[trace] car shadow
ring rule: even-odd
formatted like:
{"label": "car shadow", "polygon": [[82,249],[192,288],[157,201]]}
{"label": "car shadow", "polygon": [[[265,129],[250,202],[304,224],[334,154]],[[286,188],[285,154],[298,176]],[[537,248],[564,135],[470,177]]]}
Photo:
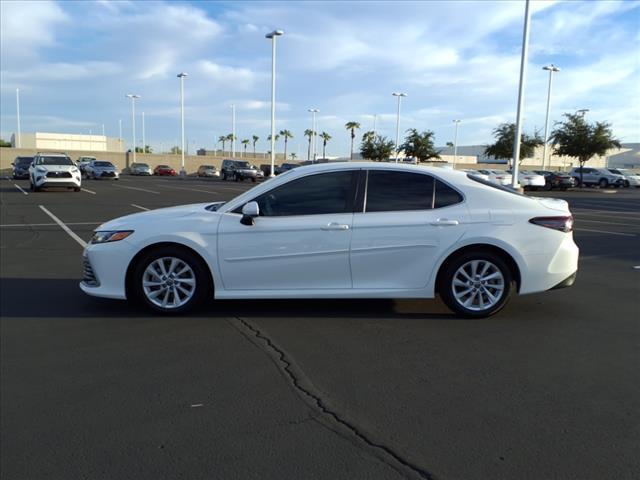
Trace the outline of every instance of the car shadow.
{"label": "car shadow", "polygon": [[[236,317],[299,317],[386,318],[458,319],[438,300],[348,299],[335,300],[331,299],[279,299],[277,300],[224,300],[207,303],[188,316],[217,318]],[[3,278],[0,282],[0,315],[4,318],[95,318],[126,317],[136,318],[157,316],[143,307],[126,301],[105,299],[88,296],[80,290],[76,279],[49,279]]]}

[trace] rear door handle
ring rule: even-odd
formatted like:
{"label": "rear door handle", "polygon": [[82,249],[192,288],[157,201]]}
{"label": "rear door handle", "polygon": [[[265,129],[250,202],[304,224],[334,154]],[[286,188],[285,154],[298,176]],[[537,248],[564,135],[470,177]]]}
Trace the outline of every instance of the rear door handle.
{"label": "rear door handle", "polygon": [[334,222],[332,222],[320,228],[325,231],[338,230],[342,231],[349,230],[349,227],[350,228],[348,224],[341,224]]}
{"label": "rear door handle", "polygon": [[432,222],[430,222],[431,225],[436,226],[454,226],[459,225],[459,221],[458,220],[440,219],[440,218]]}

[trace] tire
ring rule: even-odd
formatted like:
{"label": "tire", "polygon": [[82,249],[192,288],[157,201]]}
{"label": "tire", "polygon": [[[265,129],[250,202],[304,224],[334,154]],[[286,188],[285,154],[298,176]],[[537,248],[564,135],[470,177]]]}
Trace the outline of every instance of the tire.
{"label": "tire", "polygon": [[251,177],[253,178],[251,179],[254,184],[256,182],[256,178],[255,177]]}
{"label": "tire", "polygon": [[[490,251],[477,250],[467,252],[449,261],[444,265],[439,278],[438,290],[443,301],[454,313],[469,318],[484,318],[496,314],[506,305],[514,289],[513,274],[503,258]],[[478,275],[487,267],[484,277],[490,277],[485,280],[481,276],[473,277],[474,264]],[[491,296],[495,296],[495,300],[491,300]],[[466,307],[463,303],[470,302]],[[477,292],[481,292],[479,298]],[[486,306],[482,305],[486,302]]]}
{"label": "tire", "polygon": [[629,188],[630,186],[630,182],[626,180],[625,180],[623,184],[624,188]]}
{"label": "tire", "polygon": [[80,192],[81,190],[81,188],[79,187],[74,187],[74,192]]}
{"label": "tire", "polygon": [[552,183],[550,181],[548,184],[547,182],[543,188],[546,191],[551,191],[553,187]]}
{"label": "tire", "polygon": [[[179,315],[188,312],[201,305],[207,297],[212,298],[212,287],[208,270],[204,262],[195,254],[185,248],[166,246],[151,250],[138,259],[133,269],[130,285],[134,300],[143,304],[152,311],[162,314]],[[175,260],[174,275],[188,266],[187,271],[171,279],[161,273],[160,266],[161,261],[165,268],[166,273],[170,273],[170,267]],[[143,281],[164,283],[160,285],[143,286]],[[176,306],[172,306],[176,298],[176,292],[178,301]]]}
{"label": "tire", "polygon": [[609,185],[609,183],[607,179],[603,178],[599,180],[598,184],[600,188],[607,188]]}
{"label": "tire", "polygon": [[226,181],[227,180],[227,176],[226,172],[223,172],[222,175],[222,181]]}

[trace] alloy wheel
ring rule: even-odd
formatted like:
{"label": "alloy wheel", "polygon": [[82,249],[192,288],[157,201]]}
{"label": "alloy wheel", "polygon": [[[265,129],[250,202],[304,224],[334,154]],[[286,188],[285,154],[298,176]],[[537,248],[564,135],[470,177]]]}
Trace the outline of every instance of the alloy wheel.
{"label": "alloy wheel", "polygon": [[172,257],[162,257],[156,259],[149,264],[144,271],[142,277],[142,286],[144,294],[150,303],[158,307],[164,309],[175,309],[181,307],[189,302],[193,296],[196,290],[196,274],[190,265],[180,258]]}
{"label": "alloy wheel", "polygon": [[487,260],[472,260],[465,263],[457,269],[453,276],[451,287],[453,295],[457,303],[466,309],[477,312],[488,310],[492,308],[499,303],[505,290],[505,279],[500,269],[493,263]]}

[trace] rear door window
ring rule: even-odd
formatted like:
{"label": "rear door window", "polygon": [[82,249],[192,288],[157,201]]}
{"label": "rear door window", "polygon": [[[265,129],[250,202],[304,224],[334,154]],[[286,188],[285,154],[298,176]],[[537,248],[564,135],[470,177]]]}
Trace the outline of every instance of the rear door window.
{"label": "rear door window", "polygon": [[431,209],[433,204],[433,198],[434,178],[430,175],[414,173],[383,170],[369,170],[366,192],[365,212],[400,211],[425,210]]}

